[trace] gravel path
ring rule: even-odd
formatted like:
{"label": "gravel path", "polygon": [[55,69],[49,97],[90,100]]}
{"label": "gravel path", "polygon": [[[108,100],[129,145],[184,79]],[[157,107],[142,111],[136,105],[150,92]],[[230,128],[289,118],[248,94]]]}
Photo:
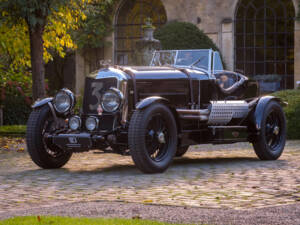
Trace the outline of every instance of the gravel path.
{"label": "gravel path", "polygon": [[215,224],[251,224],[255,223],[260,224],[300,224],[300,214],[299,210],[300,198],[300,141],[289,141],[283,154],[278,161],[262,161],[258,160],[251,145],[247,143],[214,146],[210,145],[195,146],[182,158],[177,158],[168,170],[161,174],[146,175],[141,173],[134,165],[130,157],[126,157],[113,154],[102,154],[98,151],[76,154],[64,168],[55,170],[46,170],[40,169],[32,162],[25,149],[24,140],[15,140],[11,146],[9,141],[0,139],[0,218],[6,218],[13,215],[34,214],[39,213],[84,216],[120,216],[131,217],[140,214],[141,218],[158,219],[174,222],[207,222]]}
{"label": "gravel path", "polygon": [[0,220],[14,216],[37,215],[55,215],[77,217],[82,217],[129,218],[137,218],[155,220],[174,223],[213,224],[219,224],[224,225],[228,224],[235,225],[262,225],[266,224],[279,225],[300,225],[300,204],[293,204],[284,206],[270,207],[257,209],[247,210],[217,209],[212,209],[193,207],[184,207],[138,204],[134,203],[106,202],[99,201],[97,202],[89,202],[71,203],[49,207],[35,208],[24,210],[11,211],[4,213],[0,213]]}

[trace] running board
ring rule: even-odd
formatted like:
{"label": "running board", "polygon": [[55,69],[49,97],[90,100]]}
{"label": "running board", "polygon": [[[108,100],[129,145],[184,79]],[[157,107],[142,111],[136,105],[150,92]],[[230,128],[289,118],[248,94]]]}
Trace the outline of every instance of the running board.
{"label": "running board", "polygon": [[247,126],[210,126],[208,127],[211,131],[213,136],[213,144],[236,143],[237,142],[247,142],[249,134]]}

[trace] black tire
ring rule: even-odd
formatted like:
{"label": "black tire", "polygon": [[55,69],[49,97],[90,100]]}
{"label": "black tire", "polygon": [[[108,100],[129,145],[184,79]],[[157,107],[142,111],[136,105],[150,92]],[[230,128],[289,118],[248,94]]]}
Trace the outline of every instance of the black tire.
{"label": "black tire", "polygon": [[160,173],[165,171],[171,163],[176,152],[177,146],[177,129],[176,122],[172,113],[168,107],[162,104],[157,103],[152,105],[145,109],[135,111],[130,121],[128,138],[130,153],[135,164],[143,173]]}
{"label": "black tire", "polygon": [[278,159],[281,155],[284,149],[286,140],[286,122],[285,115],[281,106],[277,101],[271,101],[265,108],[262,119],[261,130],[259,134],[253,143],[254,149],[257,156],[262,160],[274,160]]}
{"label": "black tire", "polygon": [[176,157],[181,157],[188,151],[189,147],[190,146],[185,146],[181,147],[178,147],[176,153]]}
{"label": "black tire", "polygon": [[46,169],[50,169],[59,168],[63,166],[68,162],[72,155],[72,152],[66,152],[60,149],[56,146],[50,146],[46,144],[43,138],[43,133],[50,130],[53,126],[53,119],[50,110],[49,106],[45,106],[32,111],[29,117],[27,124],[26,138],[27,148],[29,154],[34,163],[40,167]]}

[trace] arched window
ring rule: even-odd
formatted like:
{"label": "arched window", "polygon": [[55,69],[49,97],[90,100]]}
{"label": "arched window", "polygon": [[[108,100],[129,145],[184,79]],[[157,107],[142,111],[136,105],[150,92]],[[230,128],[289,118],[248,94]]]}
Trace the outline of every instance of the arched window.
{"label": "arched window", "polygon": [[295,10],[292,0],[240,0],[237,8],[235,22],[235,69],[243,71],[247,76],[264,75],[260,77],[267,77],[267,75],[280,75],[280,88],[283,89],[293,88],[294,84],[294,26]]}
{"label": "arched window", "polygon": [[117,14],[116,22],[115,27],[115,63],[122,65],[126,65],[131,64],[132,55],[134,50],[135,44],[136,41],[142,38],[143,32],[142,26],[145,24],[145,18],[151,18],[153,24],[156,28],[166,23],[167,19],[165,10],[160,0],[125,0],[121,5]]}

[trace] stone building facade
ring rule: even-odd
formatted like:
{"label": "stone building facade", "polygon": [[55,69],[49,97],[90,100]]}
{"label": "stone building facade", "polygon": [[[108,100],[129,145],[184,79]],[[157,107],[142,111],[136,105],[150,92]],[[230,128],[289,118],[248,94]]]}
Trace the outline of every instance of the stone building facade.
{"label": "stone building facade", "polygon": [[[275,74],[281,76],[281,89],[288,89],[296,87],[296,81],[300,80],[300,59],[300,22],[295,21],[295,15],[297,15],[298,5],[298,0],[175,0],[122,0],[117,5],[114,15],[114,33],[108,39],[113,44],[104,49],[102,54],[105,59],[110,59],[116,64],[129,64],[128,55],[133,53],[133,42],[141,37],[141,28],[144,19],[149,17],[153,19],[154,25],[159,26],[169,21],[177,20],[194,23],[202,30],[216,43],[223,55],[226,65],[229,70],[242,70],[247,76],[260,75],[268,75]],[[84,74],[88,73],[90,69],[86,67],[85,61],[81,55],[77,53],[76,60],[76,89],[77,94],[81,88],[84,81]]]}

